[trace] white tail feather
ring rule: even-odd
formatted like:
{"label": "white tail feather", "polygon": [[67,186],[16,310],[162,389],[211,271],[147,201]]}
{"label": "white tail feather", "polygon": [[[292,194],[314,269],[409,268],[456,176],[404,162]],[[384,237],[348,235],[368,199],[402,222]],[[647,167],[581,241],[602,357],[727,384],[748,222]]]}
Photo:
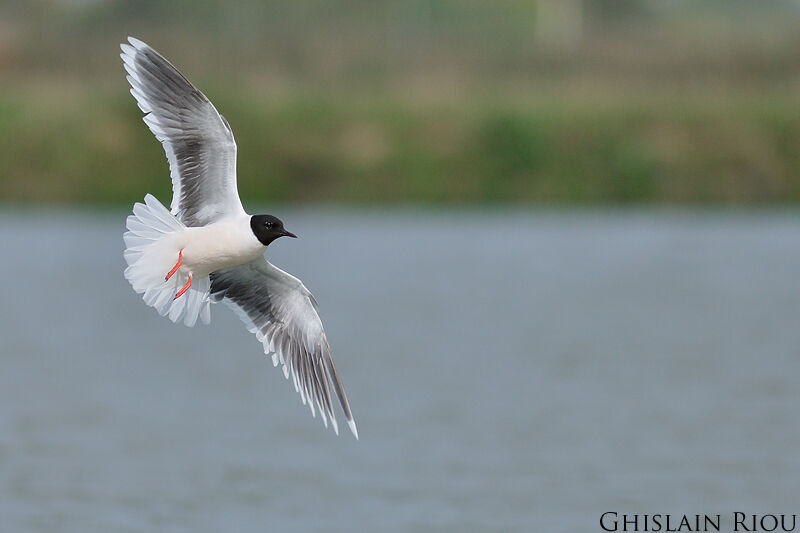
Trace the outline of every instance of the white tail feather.
{"label": "white tail feather", "polygon": [[179,269],[169,280],[165,280],[165,276],[177,261],[180,249],[176,242],[176,238],[186,227],[175,217],[153,196],[149,194],[144,197],[144,203],[135,203],[133,209],[133,214],[128,217],[126,223],[127,231],[123,236],[126,247],[124,257],[128,266],[123,274],[136,292],[142,294],[146,304],[156,309],[162,316],[166,315],[174,322],[182,320],[186,326],[192,327],[199,317],[207,325],[210,321],[209,276],[193,277],[191,286],[180,298],[174,299],[177,293],[187,280],[187,274]]}

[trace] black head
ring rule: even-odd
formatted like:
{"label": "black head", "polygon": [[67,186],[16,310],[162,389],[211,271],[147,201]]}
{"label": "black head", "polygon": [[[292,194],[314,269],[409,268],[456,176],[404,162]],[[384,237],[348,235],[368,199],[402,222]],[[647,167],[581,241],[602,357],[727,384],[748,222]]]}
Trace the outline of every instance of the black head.
{"label": "black head", "polygon": [[255,236],[264,246],[268,246],[274,240],[282,236],[297,237],[293,233],[289,232],[285,229],[281,220],[271,215],[253,215],[250,221],[251,228]]}

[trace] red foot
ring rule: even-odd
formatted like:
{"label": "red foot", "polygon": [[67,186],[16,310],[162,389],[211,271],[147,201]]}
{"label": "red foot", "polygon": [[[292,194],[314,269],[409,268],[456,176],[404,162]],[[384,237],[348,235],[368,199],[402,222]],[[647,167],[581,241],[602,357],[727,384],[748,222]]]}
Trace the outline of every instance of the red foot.
{"label": "red foot", "polygon": [[192,278],[191,274],[189,274],[187,283],[179,290],[174,299],[176,299],[183,295],[191,286],[192,284]]}
{"label": "red foot", "polygon": [[168,272],[165,278],[165,281],[169,280],[175,273],[181,265],[182,263],[182,250],[184,249],[180,249],[179,254],[179,258],[177,262],[173,268]]}

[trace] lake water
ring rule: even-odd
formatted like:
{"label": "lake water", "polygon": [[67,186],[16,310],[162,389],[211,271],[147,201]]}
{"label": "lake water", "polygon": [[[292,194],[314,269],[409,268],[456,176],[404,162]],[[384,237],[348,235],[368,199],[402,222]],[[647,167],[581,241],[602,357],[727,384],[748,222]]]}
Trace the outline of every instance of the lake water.
{"label": "lake water", "polygon": [[125,213],[0,212],[0,274],[4,280],[0,313],[0,530],[12,532],[158,532],[266,531],[371,532],[598,531],[601,512],[723,514],[722,526],[731,529],[730,513],[797,513],[800,494],[800,218],[793,212],[591,211],[580,212],[362,211],[274,209],[299,240],[279,240],[269,249],[272,262],[303,279],[315,295],[358,423],[361,441],[323,429],[236,317],[225,306],[213,306],[211,325],[189,329],[158,316],[123,280],[122,235]]}

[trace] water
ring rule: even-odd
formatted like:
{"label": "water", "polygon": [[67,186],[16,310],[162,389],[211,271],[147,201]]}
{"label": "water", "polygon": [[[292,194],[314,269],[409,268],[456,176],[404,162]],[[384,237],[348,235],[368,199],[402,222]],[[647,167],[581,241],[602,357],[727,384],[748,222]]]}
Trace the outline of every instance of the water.
{"label": "water", "polygon": [[145,306],[122,278],[121,236],[124,214],[0,212],[0,272],[4,281],[0,329],[0,530],[13,532],[410,531],[599,531],[600,513],[722,513],[724,529],[732,512],[795,513],[800,487],[800,329],[797,324],[800,295],[800,219],[792,213],[599,212],[535,213],[277,211],[300,239],[276,242],[269,252],[273,262],[302,278],[315,294],[359,425],[360,442],[345,434],[337,438],[304,408],[291,387],[227,307],[214,306],[211,327],[187,328],[170,323]]}

